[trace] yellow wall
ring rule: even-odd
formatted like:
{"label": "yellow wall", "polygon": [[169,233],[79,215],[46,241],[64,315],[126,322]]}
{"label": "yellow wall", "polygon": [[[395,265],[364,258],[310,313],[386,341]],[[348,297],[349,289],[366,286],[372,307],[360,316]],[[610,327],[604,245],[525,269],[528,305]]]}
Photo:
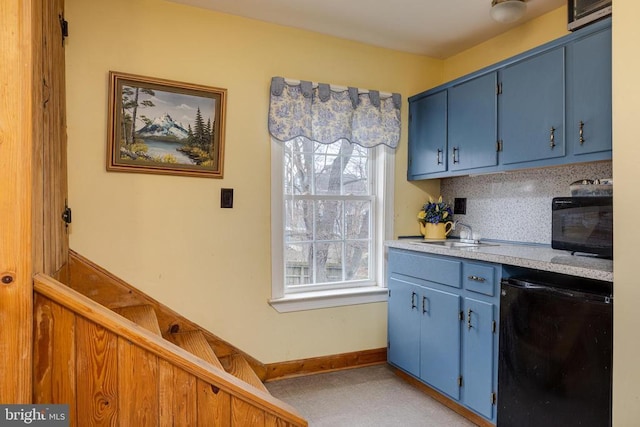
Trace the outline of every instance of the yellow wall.
{"label": "yellow wall", "polygon": [[518,27],[445,60],[443,78],[445,82],[467,74],[548,42],[568,34],[567,27],[567,10],[566,5]]}
{"label": "yellow wall", "polygon": [[[66,0],[67,15],[72,27],[67,47],[67,67],[70,200],[75,213],[70,246],[128,280],[266,362],[295,359],[385,346],[385,305],[377,304],[281,315],[265,304],[269,294],[269,157],[266,121],[269,77],[276,75],[401,92],[403,98],[566,34],[565,7],[442,62],[393,52],[315,34],[151,0]],[[107,70],[115,70],[229,88],[227,139],[224,181],[105,172]],[[640,417],[640,371],[638,367],[640,316],[636,315],[640,289],[634,264],[640,238],[635,214],[640,208],[638,193],[640,145],[636,143],[637,100],[640,92],[636,71],[640,66],[636,43],[640,38],[640,28],[636,24],[640,3],[617,0],[613,30],[614,130],[614,178],[616,182],[614,412],[615,426],[636,426]],[[426,191],[436,194],[438,183],[406,183],[406,110],[403,106],[403,135],[396,161],[395,234],[416,233],[414,215]],[[236,188],[235,208],[231,210],[218,209],[219,187]]]}
{"label": "yellow wall", "polygon": [[[402,93],[403,99],[403,135],[397,154],[395,195],[397,204],[410,207],[409,212],[396,215],[396,233],[418,232],[414,216],[425,197],[424,188],[438,190],[437,184],[412,185],[406,182],[407,134],[407,97],[441,81],[442,61],[378,48],[326,36],[156,0],[66,0],[66,12],[71,34],[66,46],[68,109],[69,200],[75,214],[70,236],[70,247],[266,363],[376,348],[386,347],[386,304],[381,303],[286,314],[279,314],[266,303],[271,293],[270,242],[270,145],[266,126],[270,77],[281,76]],[[226,144],[223,180],[105,172],[107,105],[107,74],[111,70],[226,88],[228,92]],[[235,188],[234,209],[219,209],[220,188]]]}
{"label": "yellow wall", "polygon": [[614,207],[614,341],[614,425],[623,427],[640,425],[640,368],[638,362],[640,355],[640,317],[637,312],[640,301],[640,282],[637,269],[640,235],[637,217],[640,209],[640,192],[637,187],[640,182],[640,170],[637,165],[640,154],[637,127],[639,113],[640,85],[638,78],[640,59],[637,42],[640,38],[640,28],[637,23],[640,12],[640,3],[632,1],[616,1],[614,7],[613,38],[613,173],[615,184]]}

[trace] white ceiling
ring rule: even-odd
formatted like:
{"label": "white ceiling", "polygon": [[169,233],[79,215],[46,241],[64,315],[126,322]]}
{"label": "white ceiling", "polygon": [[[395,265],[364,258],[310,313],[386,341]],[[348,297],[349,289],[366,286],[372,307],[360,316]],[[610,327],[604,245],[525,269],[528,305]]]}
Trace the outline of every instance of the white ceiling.
{"label": "white ceiling", "polygon": [[489,15],[491,0],[284,0],[169,0],[179,3],[326,34],[387,48],[443,59],[460,52],[516,26],[566,4],[566,0],[526,0],[527,10],[525,17],[513,24],[503,24],[493,21]]}

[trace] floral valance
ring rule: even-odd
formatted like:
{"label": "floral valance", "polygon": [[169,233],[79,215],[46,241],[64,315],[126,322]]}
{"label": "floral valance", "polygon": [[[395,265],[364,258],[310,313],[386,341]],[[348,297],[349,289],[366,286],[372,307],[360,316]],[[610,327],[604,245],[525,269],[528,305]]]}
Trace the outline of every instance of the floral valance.
{"label": "floral valance", "polygon": [[268,124],[270,135],[279,141],[288,141],[297,137],[303,137],[321,143],[328,144],[344,139],[368,148],[383,144],[393,148],[397,147],[400,136],[400,119],[401,95],[396,93],[385,96],[374,90],[365,92],[355,88],[336,89],[327,84],[315,84],[305,81],[290,83],[281,77],[272,77]]}

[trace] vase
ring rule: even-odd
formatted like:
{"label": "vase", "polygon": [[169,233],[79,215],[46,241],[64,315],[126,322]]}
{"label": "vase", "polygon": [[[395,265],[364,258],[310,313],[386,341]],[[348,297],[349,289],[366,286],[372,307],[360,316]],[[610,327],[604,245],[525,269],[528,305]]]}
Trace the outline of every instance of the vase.
{"label": "vase", "polygon": [[425,239],[434,240],[440,240],[445,239],[451,231],[453,226],[453,222],[448,222],[444,223],[425,223],[427,224],[420,223],[420,230]]}

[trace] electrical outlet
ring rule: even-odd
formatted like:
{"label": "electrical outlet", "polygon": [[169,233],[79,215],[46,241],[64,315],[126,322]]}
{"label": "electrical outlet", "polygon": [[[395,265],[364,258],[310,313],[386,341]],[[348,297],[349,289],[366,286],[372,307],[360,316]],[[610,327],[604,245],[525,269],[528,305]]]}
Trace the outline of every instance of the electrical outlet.
{"label": "electrical outlet", "polygon": [[454,214],[462,214],[462,215],[466,214],[466,205],[467,199],[465,198],[454,198]]}
{"label": "electrical outlet", "polygon": [[232,208],[233,206],[233,189],[227,188],[222,188],[221,191],[221,208]]}

